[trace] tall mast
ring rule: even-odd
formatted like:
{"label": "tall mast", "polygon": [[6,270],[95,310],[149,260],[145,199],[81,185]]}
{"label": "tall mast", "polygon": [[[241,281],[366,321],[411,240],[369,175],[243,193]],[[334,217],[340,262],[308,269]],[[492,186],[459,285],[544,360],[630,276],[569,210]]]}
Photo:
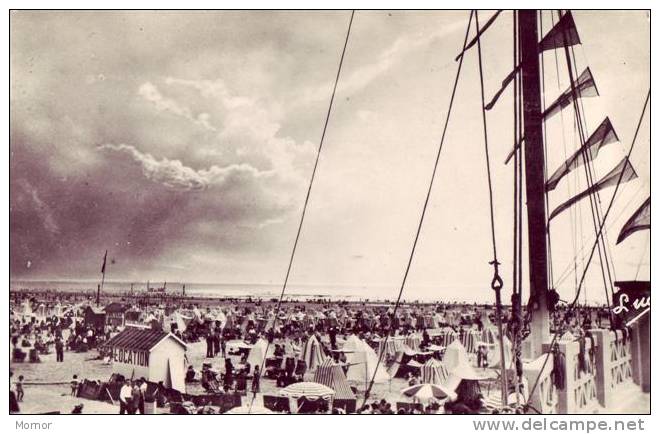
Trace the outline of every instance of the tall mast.
{"label": "tall mast", "polygon": [[531,332],[529,338],[532,358],[542,354],[542,345],[549,340],[549,318],[546,297],[548,291],[546,223],[545,207],[544,148],[542,129],[542,121],[537,16],[538,10],[519,10],[520,56],[521,60],[524,137],[525,169],[529,256],[530,296],[532,311]]}

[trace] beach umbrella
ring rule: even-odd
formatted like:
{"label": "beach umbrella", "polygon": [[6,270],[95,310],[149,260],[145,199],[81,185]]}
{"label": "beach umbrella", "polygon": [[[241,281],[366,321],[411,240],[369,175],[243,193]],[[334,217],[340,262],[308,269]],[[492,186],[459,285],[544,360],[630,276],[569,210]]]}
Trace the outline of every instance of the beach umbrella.
{"label": "beach umbrella", "polygon": [[279,391],[280,396],[285,396],[291,398],[297,398],[304,397],[310,399],[316,399],[320,398],[324,399],[328,399],[335,395],[335,391],[329,387],[319,383],[313,382],[300,382],[298,383],[294,383]]}
{"label": "beach umbrella", "polygon": [[425,383],[411,386],[402,390],[401,393],[406,396],[415,398],[421,401],[427,401],[433,399],[444,399],[448,398],[452,399],[456,399],[456,393],[453,391],[441,385]]}
{"label": "beach umbrella", "polygon": [[262,406],[256,405],[249,406],[249,404],[245,404],[241,406],[232,408],[223,414],[274,414],[274,412],[269,409]]}

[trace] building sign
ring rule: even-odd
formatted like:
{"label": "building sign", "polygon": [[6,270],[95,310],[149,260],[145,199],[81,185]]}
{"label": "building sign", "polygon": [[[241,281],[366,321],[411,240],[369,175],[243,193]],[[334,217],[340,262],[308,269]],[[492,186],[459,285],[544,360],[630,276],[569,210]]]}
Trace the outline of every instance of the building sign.
{"label": "building sign", "polygon": [[651,307],[650,282],[615,282],[619,289],[613,296],[613,301],[612,312],[621,319],[624,324],[628,325],[649,312]]}
{"label": "building sign", "polygon": [[145,367],[149,366],[149,351],[140,351],[128,349],[113,347],[112,352],[112,361],[115,362],[139,366]]}

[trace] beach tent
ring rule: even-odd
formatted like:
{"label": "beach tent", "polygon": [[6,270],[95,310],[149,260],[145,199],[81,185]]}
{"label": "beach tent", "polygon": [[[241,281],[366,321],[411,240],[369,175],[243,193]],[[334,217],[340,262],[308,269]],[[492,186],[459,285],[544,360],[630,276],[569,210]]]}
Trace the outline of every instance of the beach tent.
{"label": "beach tent", "polygon": [[220,322],[220,327],[223,329],[227,322],[227,317],[224,312],[220,309],[219,309],[215,312],[214,316],[214,320]]}
{"label": "beach tent", "polygon": [[420,336],[416,334],[412,334],[407,336],[404,338],[404,344],[411,349],[415,351],[419,350],[421,345],[422,340]]}
{"label": "beach tent", "polygon": [[179,330],[182,334],[187,328],[187,322],[189,322],[185,320],[190,320],[190,318],[184,317],[181,313],[177,312],[174,312],[172,316],[172,322],[176,323],[178,331]]}
{"label": "beach tent", "polygon": [[460,341],[456,340],[447,346],[444,354],[443,361],[449,373],[451,373],[453,369],[462,364],[468,364],[468,356],[467,352],[465,348]]}
{"label": "beach tent", "polygon": [[449,376],[447,369],[443,363],[438,361],[434,359],[430,359],[420,368],[421,374],[421,379],[422,383],[435,384],[444,384],[447,380]]}
{"label": "beach tent", "polygon": [[497,340],[497,330],[493,327],[486,327],[482,330],[480,340],[478,344],[481,345],[486,345],[490,346],[496,344]]}
{"label": "beach tent", "polygon": [[488,372],[477,372],[469,363],[465,362],[451,369],[449,377],[444,385],[449,389],[456,391],[458,387],[463,380],[476,381],[491,379],[495,378],[495,375],[492,371]]}
{"label": "beach tent", "polygon": [[462,343],[468,353],[475,353],[478,348],[478,342],[481,338],[481,333],[476,329],[472,328],[465,330],[461,338],[462,339]]}
{"label": "beach tent", "polygon": [[[496,339],[495,344],[490,348],[487,356],[488,358],[488,366],[492,368],[501,367],[501,355],[500,348],[499,339]],[[509,339],[505,335],[503,338],[504,357],[505,363],[504,367],[508,369],[512,367],[512,345]]]}
{"label": "beach tent", "polygon": [[30,301],[29,300],[25,300],[23,304],[23,315],[27,317],[33,316],[33,313]]}
{"label": "beach tent", "polygon": [[265,339],[261,338],[253,345],[249,352],[247,360],[247,364],[251,367],[257,365],[261,367],[263,363],[266,356],[266,351],[268,343]]}
{"label": "beach tent", "polygon": [[350,335],[341,350],[346,354],[347,363],[349,367],[346,375],[348,380],[363,383],[369,382],[373,378],[375,383],[386,382],[392,379],[385,369],[382,363],[378,365],[378,357],[373,349],[365,342],[354,335]]}
{"label": "beach tent", "polygon": [[344,400],[355,399],[355,396],[351,389],[347,379],[340,365],[336,364],[331,358],[326,358],[317,368],[314,378],[314,382],[319,383],[331,388],[335,391],[335,400]]}
{"label": "beach tent", "polygon": [[301,355],[301,359],[305,362],[308,370],[313,370],[317,368],[323,361],[324,356],[322,348],[315,335],[311,335],[303,347]]}

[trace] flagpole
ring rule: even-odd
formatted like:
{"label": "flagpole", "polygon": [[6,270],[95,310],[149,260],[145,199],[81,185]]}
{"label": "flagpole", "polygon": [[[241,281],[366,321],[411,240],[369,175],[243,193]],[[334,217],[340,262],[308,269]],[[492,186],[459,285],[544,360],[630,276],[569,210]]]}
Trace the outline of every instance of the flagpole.
{"label": "flagpole", "polygon": [[103,264],[101,269],[102,273],[102,278],[100,286],[98,287],[97,294],[97,308],[100,303],[100,294],[103,288],[104,284],[106,269],[107,255],[107,251],[106,249],[104,256]]}

